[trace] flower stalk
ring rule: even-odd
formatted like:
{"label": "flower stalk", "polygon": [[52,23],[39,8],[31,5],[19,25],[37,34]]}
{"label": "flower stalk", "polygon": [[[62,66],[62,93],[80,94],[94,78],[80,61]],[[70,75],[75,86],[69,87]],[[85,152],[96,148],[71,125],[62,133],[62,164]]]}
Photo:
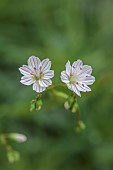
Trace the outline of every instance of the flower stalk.
{"label": "flower stalk", "polygon": [[13,163],[19,160],[20,158],[20,153],[17,151],[13,149],[11,145],[9,145],[8,140],[8,134],[0,134],[0,141],[4,147],[5,147],[6,151],[7,158],[10,163]]}
{"label": "flower stalk", "polygon": [[47,90],[51,90],[54,89],[61,87],[66,87],[66,85],[64,84],[54,84],[56,85],[52,85],[47,88]]}
{"label": "flower stalk", "polygon": [[52,94],[58,97],[60,97],[66,99],[69,97],[67,94],[56,90],[52,90]]}

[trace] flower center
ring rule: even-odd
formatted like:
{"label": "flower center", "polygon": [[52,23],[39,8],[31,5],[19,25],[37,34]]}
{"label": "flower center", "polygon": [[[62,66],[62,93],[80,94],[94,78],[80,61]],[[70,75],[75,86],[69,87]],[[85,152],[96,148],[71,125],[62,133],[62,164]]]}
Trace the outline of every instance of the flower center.
{"label": "flower center", "polygon": [[71,76],[67,79],[69,80],[71,84],[77,84],[77,77],[74,75],[69,75]]}
{"label": "flower center", "polygon": [[32,76],[33,80],[39,81],[37,80],[43,80],[44,75],[40,70],[36,70],[36,73],[32,75],[34,76]]}

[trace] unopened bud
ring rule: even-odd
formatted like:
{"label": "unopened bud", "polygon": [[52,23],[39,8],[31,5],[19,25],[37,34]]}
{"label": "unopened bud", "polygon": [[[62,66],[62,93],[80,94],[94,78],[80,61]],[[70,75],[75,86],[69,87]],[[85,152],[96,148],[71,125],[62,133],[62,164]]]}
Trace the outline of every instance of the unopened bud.
{"label": "unopened bud", "polygon": [[70,97],[69,96],[68,102],[70,107],[72,107],[73,104],[75,100],[73,97],[74,96]]}
{"label": "unopened bud", "polygon": [[83,129],[84,131],[86,127],[84,123],[82,123],[84,122],[80,120],[78,123],[78,124],[75,130],[77,131],[75,132],[81,132]]}
{"label": "unopened bud", "polygon": [[72,108],[75,100],[73,96],[70,96],[67,100],[64,105],[65,109],[68,110]]}
{"label": "unopened bud", "polygon": [[27,137],[25,135],[17,133],[9,133],[8,136],[8,138],[17,142],[22,143],[26,141],[27,139]]}
{"label": "unopened bud", "polygon": [[70,107],[68,102],[67,100],[64,104],[65,109],[68,110],[70,109]]}
{"label": "unopened bud", "polygon": [[36,103],[36,110],[40,110],[42,107],[43,103],[41,99],[39,100],[37,100]]}
{"label": "unopened bud", "polygon": [[35,107],[35,102],[37,101],[33,100],[32,99],[30,106],[30,112],[34,111],[36,106]]}
{"label": "unopened bud", "polygon": [[79,107],[77,103],[78,102],[75,102],[72,107],[72,113],[76,113],[76,111],[77,111]]}
{"label": "unopened bud", "polygon": [[20,155],[18,151],[12,150],[10,151],[8,151],[7,154],[8,161],[11,163],[13,163],[19,160],[20,159]]}

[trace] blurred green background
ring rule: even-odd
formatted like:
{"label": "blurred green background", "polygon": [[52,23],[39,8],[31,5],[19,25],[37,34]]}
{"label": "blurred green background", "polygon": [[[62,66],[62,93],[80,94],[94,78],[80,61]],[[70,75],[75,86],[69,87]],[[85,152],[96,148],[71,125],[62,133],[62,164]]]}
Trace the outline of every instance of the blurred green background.
{"label": "blurred green background", "polygon": [[[21,159],[17,163],[11,164],[8,163],[5,150],[1,144],[0,147],[0,170],[65,170],[113,170],[113,1],[111,0],[25,0],[0,0],[0,83],[0,132],[16,132],[25,134],[28,138],[28,142],[21,144],[17,144],[13,143],[13,147],[21,153]],[[86,125],[86,130],[80,134],[76,134],[73,130],[75,126],[75,114],[65,110],[63,106],[63,101],[53,97],[50,95],[45,95],[43,109],[39,112],[29,112],[29,104],[32,99],[36,97],[36,92],[32,90],[31,86],[24,86],[19,82],[21,75],[18,70],[20,66],[27,63],[27,59],[32,55],[35,55],[42,59],[46,58],[50,58],[53,64],[52,67],[55,71],[54,83],[60,83],[60,72],[64,70],[64,66],[68,59],[72,62],[78,59],[82,59],[85,64],[90,64],[93,68],[93,74],[96,78],[96,83],[91,87],[93,92],[87,93],[83,93],[81,98],[78,97],[78,101],[81,109],[81,116]]]}

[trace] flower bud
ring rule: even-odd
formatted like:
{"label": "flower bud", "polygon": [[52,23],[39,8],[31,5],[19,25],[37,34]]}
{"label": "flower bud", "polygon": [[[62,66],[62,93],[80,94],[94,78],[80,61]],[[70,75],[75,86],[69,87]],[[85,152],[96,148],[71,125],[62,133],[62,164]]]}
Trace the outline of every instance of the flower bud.
{"label": "flower bud", "polygon": [[82,131],[83,129],[84,131],[86,127],[83,121],[80,120],[78,123],[76,128],[75,129],[77,133],[78,131],[78,133]]}
{"label": "flower bud", "polygon": [[43,103],[41,99],[39,100],[37,100],[36,103],[36,110],[40,110],[42,107]]}
{"label": "flower bud", "polygon": [[76,113],[76,111],[77,111],[79,107],[77,102],[75,102],[72,107],[72,111],[71,109],[72,113]]}
{"label": "flower bud", "polygon": [[68,110],[72,108],[73,106],[73,104],[75,100],[73,96],[70,96],[67,100],[64,105],[65,109]]}
{"label": "flower bud", "polygon": [[26,141],[27,139],[27,137],[25,135],[17,133],[10,133],[6,136],[8,136],[8,138],[17,142],[22,143]]}
{"label": "flower bud", "polygon": [[7,157],[9,162],[12,163],[13,163],[19,160],[20,159],[20,155],[18,151],[13,150],[9,150],[8,152],[7,150]]}
{"label": "flower bud", "polygon": [[68,101],[67,100],[64,104],[65,109],[68,110],[70,109],[70,106]]}
{"label": "flower bud", "polygon": [[30,106],[30,112],[34,111],[36,108],[36,100],[32,100]]}

